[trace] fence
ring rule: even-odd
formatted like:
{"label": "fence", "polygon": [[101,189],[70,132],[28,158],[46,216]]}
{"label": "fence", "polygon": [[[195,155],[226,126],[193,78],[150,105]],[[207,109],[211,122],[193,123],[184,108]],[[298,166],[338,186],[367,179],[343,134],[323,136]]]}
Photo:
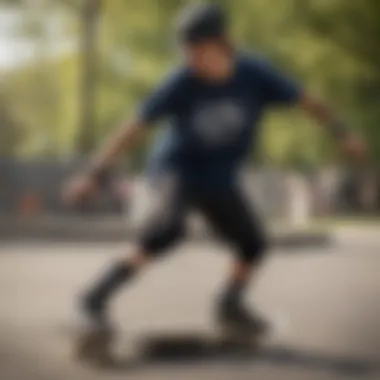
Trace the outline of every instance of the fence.
{"label": "fence", "polygon": [[[0,162],[0,214],[5,215],[30,214],[55,214],[59,215],[73,212],[63,205],[61,198],[61,191],[64,180],[77,170],[83,164],[79,161],[65,162],[49,161],[45,160],[41,161],[19,161],[2,159]],[[117,192],[112,192],[103,193],[95,199],[81,207],[79,213],[117,213],[121,211],[121,202]]]}
{"label": "fence", "polygon": [[[323,215],[334,213],[342,206],[340,191],[343,181],[343,175],[334,170],[323,170],[310,176],[290,171],[286,172],[275,169],[262,168],[254,170],[246,170],[242,176],[244,187],[254,203],[262,210],[263,214],[269,218],[285,218],[301,223],[309,217],[316,214]],[[83,165],[80,160],[65,162],[43,160],[37,161],[20,161],[8,159],[0,159],[0,215],[37,214],[43,214],[64,215],[75,211],[69,210],[62,204],[60,193],[63,181],[70,175]],[[116,178],[114,187],[109,192],[104,192],[75,212],[87,214],[120,214],[123,209],[127,193],[123,187],[121,178]],[[139,215],[148,203],[144,178],[138,176],[134,181],[134,203],[138,206],[134,208]]]}

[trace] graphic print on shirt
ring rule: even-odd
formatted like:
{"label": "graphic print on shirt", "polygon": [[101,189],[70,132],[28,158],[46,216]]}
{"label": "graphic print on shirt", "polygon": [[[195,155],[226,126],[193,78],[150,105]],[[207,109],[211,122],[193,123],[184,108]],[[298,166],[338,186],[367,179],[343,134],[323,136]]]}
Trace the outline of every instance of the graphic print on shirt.
{"label": "graphic print on shirt", "polygon": [[232,143],[240,136],[245,124],[245,111],[239,103],[231,99],[224,99],[217,101],[209,102],[198,105],[191,124],[194,131],[203,143],[210,146],[217,146]]}

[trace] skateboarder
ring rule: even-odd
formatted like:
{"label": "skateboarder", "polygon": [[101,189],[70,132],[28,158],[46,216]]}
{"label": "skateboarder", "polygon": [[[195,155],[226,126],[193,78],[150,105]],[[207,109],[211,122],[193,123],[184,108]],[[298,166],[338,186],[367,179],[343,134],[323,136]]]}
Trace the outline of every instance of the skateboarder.
{"label": "skateboarder", "polygon": [[109,170],[122,153],[129,151],[152,125],[164,118],[168,121],[168,129],[153,151],[148,165],[150,176],[154,184],[157,203],[146,222],[132,252],[126,259],[114,263],[83,295],[81,302],[82,311],[93,323],[93,333],[109,327],[108,306],[111,297],[124,285],[131,283],[145,265],[160,257],[183,238],[185,231],[185,219],[189,209],[197,209],[229,245],[234,253],[230,274],[217,302],[217,320],[221,325],[247,334],[265,332],[267,322],[254,310],[249,310],[243,299],[248,286],[259,271],[268,243],[259,218],[246,201],[238,183],[237,174],[244,159],[254,146],[260,132],[259,123],[264,113],[273,106],[300,106],[330,132],[346,153],[360,159],[365,153],[364,143],[349,130],[341,119],[335,116],[325,104],[309,94],[299,85],[280,72],[261,56],[240,51],[230,38],[226,14],[216,5],[200,5],[184,12],[180,17],[177,33],[184,57],[183,63],[172,71],[142,104],[135,116],[121,127],[92,161],[88,171],[70,181],[65,191],[66,197],[70,202],[78,202],[106,184]]}

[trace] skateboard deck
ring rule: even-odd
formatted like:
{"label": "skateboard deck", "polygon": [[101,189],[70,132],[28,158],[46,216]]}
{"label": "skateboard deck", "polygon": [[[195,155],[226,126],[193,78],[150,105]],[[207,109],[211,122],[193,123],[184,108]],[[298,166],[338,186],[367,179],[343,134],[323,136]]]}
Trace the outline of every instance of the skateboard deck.
{"label": "skateboard deck", "polygon": [[[133,358],[140,362],[189,360],[200,359],[209,359],[231,355],[249,355],[255,353],[265,340],[264,336],[256,337],[244,337],[226,336],[222,334],[202,331],[188,331],[186,332],[150,332],[128,341],[128,346],[132,347],[133,354]],[[114,335],[101,334],[97,336],[81,336],[75,343],[75,358],[80,361],[102,367],[115,365],[123,354],[117,356],[115,348],[118,344],[119,338]]]}

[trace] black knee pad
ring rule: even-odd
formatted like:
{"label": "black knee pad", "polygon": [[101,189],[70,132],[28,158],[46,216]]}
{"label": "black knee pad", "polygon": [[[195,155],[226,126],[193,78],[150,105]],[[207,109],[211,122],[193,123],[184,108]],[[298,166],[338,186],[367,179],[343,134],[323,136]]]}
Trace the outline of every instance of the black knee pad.
{"label": "black knee pad", "polygon": [[239,246],[239,257],[244,261],[250,264],[255,264],[260,263],[263,259],[268,249],[268,242],[266,238],[262,237],[259,238],[252,238],[246,239],[243,243],[243,240]]}
{"label": "black knee pad", "polygon": [[184,234],[184,229],[182,225],[178,224],[172,224],[174,225],[160,226],[156,226],[144,232],[141,240],[140,244],[144,250],[148,254],[155,257],[161,254],[166,250],[173,247],[177,243],[183,238]]}

